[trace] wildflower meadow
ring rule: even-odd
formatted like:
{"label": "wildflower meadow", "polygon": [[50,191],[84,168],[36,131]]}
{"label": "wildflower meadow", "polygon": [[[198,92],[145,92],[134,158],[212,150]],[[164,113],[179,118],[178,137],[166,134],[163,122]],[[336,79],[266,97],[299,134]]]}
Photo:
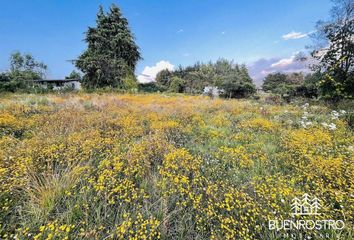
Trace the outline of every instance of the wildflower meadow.
{"label": "wildflower meadow", "polygon": [[346,225],[340,231],[326,228],[310,231],[297,230],[296,234],[315,239],[324,236],[328,239],[352,239],[354,218],[354,133],[345,120],[346,111],[334,111],[324,106],[311,104],[272,105],[253,100],[226,100],[195,96],[151,94],[132,95],[128,94],[118,95],[113,93],[93,94],[49,94],[45,95],[9,94],[0,98],[0,239],[293,239],[286,229],[269,229],[269,220],[291,219],[291,202],[293,198],[308,194],[319,199],[321,204],[320,214],[303,218],[321,220],[328,219],[341,220]]}

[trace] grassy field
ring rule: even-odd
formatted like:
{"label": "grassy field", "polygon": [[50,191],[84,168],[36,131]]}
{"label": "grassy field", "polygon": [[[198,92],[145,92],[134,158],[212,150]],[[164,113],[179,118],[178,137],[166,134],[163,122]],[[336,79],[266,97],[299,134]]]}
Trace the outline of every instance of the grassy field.
{"label": "grassy field", "polygon": [[306,193],[321,200],[320,215],[303,217],[307,219],[342,219],[347,226],[341,231],[295,231],[305,237],[319,238],[318,234],[326,234],[327,239],[352,239],[354,218],[354,134],[343,119],[346,113],[342,111],[334,112],[326,107],[309,105],[271,105],[249,100],[225,100],[188,96],[93,94],[40,95],[6,95],[0,98],[0,239],[8,239],[188,239],[286,239],[285,234],[289,231],[276,231],[268,229],[268,220],[273,219],[291,219],[291,200]]}

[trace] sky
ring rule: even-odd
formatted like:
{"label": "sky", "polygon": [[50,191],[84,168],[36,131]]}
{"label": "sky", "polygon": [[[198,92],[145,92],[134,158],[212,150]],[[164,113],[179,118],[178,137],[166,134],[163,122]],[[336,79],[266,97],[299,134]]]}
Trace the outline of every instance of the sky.
{"label": "sky", "polygon": [[139,81],[145,82],[153,80],[157,72],[165,68],[172,69],[180,65],[185,66],[192,64],[197,61],[206,62],[210,60],[215,61],[220,58],[225,58],[241,64],[247,64],[251,75],[258,84],[266,74],[276,71],[288,72],[293,71],[305,71],[307,67],[294,61],[294,55],[300,51],[306,51],[305,47],[312,43],[308,35],[312,32],[317,21],[328,18],[331,5],[331,0],[173,0],[122,0],[118,1],[102,0],[0,0],[0,71],[5,71],[9,66],[9,55],[15,51],[30,53],[37,59],[48,65],[48,78],[63,78],[76,68],[68,60],[75,59],[85,50],[84,33],[89,26],[95,26],[96,14],[101,3],[107,11],[110,4],[114,3],[118,5],[127,19],[141,51],[143,59],[138,64],[136,71]]}

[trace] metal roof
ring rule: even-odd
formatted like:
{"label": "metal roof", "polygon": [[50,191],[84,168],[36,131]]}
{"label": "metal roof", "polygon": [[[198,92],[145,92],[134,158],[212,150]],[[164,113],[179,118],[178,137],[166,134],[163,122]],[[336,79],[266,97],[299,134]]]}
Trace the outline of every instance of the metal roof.
{"label": "metal roof", "polygon": [[37,80],[30,80],[28,81],[39,82],[43,83],[46,82],[50,83],[51,82],[56,83],[60,83],[71,82],[80,81],[80,79],[41,79]]}

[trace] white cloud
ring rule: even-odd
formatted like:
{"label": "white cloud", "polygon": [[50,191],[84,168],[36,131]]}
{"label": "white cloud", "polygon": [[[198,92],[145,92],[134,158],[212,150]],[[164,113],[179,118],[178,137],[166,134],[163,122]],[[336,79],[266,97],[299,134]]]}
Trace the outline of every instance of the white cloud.
{"label": "white cloud", "polygon": [[272,68],[282,68],[290,65],[294,63],[295,59],[295,55],[294,55],[289,58],[285,58],[281,59],[278,61],[272,64],[271,65]]}
{"label": "white cloud", "polygon": [[165,69],[172,70],[174,69],[174,65],[173,65],[167,61],[162,60],[154,65],[155,66],[146,66],[140,75],[137,76],[139,82],[142,83],[146,83],[155,81],[156,76],[160,71]]}
{"label": "white cloud", "polygon": [[220,33],[223,35],[225,35],[227,33],[224,31]]}
{"label": "white cloud", "polygon": [[303,38],[307,36],[309,34],[305,33],[304,33],[292,31],[292,32],[289,33],[282,36],[282,37],[284,40],[297,39]]}
{"label": "white cloud", "polygon": [[275,72],[275,70],[263,70],[259,73],[264,76],[269,74]]}
{"label": "white cloud", "polygon": [[271,73],[278,72],[288,73],[293,72],[309,72],[310,70],[308,67],[310,63],[309,61],[302,62],[296,60],[297,51],[290,56],[286,58],[280,59],[282,58],[273,58],[267,59],[261,58],[254,62],[248,64],[249,71],[252,78],[254,79],[257,86],[260,86],[265,76]]}
{"label": "white cloud", "polygon": [[182,33],[184,30],[185,29],[180,29],[176,32],[178,33]]}

